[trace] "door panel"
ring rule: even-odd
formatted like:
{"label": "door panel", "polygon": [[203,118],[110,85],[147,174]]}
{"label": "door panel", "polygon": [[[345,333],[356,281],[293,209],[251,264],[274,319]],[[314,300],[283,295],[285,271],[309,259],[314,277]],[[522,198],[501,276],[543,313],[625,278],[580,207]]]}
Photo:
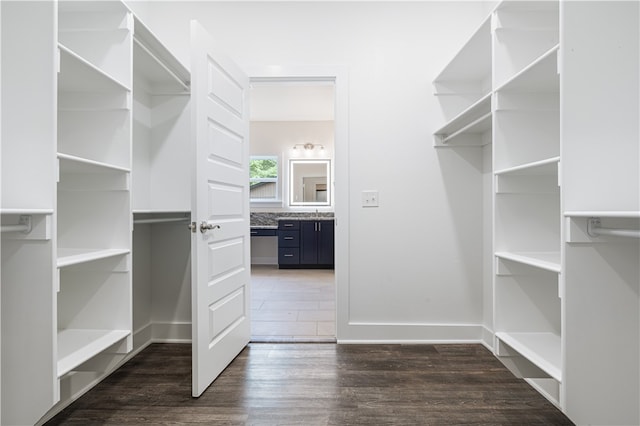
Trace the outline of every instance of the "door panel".
{"label": "door panel", "polygon": [[244,214],[243,207],[243,197],[246,196],[244,188],[217,182],[208,182],[208,193],[209,211],[213,217],[217,216],[234,217],[240,217]]}
{"label": "door panel", "polygon": [[228,129],[214,122],[209,122],[209,141],[216,141],[215,145],[210,147],[210,151],[217,157],[219,161],[230,161],[237,166],[241,166],[242,162],[242,150],[243,146],[241,137]]}
{"label": "door panel", "polygon": [[192,235],[192,267],[193,271],[192,298],[193,373],[192,396],[199,396],[247,344],[250,338],[249,286],[250,282],[248,186],[249,182],[248,125],[248,78],[232,63],[214,50],[211,38],[197,22],[191,21],[192,55],[191,75],[193,168],[192,209],[197,228]]}

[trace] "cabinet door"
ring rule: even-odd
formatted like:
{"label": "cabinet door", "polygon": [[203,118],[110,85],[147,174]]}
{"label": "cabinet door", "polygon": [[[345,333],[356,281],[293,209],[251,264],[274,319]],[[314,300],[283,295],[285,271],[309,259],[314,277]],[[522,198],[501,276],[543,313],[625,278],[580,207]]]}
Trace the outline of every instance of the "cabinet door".
{"label": "cabinet door", "polygon": [[317,263],[324,265],[334,265],[334,221],[320,221],[318,224],[318,256]]}
{"label": "cabinet door", "polygon": [[300,263],[309,265],[312,264],[317,264],[318,260],[317,233],[317,226],[318,222],[312,221],[303,221],[300,225]]}
{"label": "cabinet door", "polygon": [[192,236],[192,395],[198,397],[250,341],[249,287],[250,283],[249,175],[248,132],[248,78],[230,61],[214,51],[212,38],[195,20],[191,22],[192,63],[192,135],[193,171],[192,216],[197,227]]}

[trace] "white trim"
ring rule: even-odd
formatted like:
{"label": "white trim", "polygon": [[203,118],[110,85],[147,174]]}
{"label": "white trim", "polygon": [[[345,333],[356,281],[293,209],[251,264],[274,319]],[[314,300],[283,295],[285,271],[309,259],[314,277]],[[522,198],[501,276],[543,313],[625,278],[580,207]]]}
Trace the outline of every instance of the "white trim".
{"label": "white trim", "polygon": [[482,329],[482,344],[493,353],[495,352],[494,349],[494,332],[485,326],[483,326]]}
{"label": "white trim", "polygon": [[[278,258],[276,257],[256,257],[251,259],[253,260],[251,261],[252,265],[268,265],[277,266],[278,264]],[[259,238],[263,238],[261,237],[256,237]]]}
{"label": "white trim", "polygon": [[292,66],[265,66],[245,67],[251,83],[258,82],[262,83],[323,82],[333,82],[335,102],[334,125],[335,135],[333,187],[334,191],[336,229],[335,238],[335,273],[336,295],[336,336],[338,343],[343,334],[347,334],[349,315],[349,267],[349,216],[349,206],[350,202],[349,193],[349,105],[348,100],[349,92],[348,69],[345,65],[296,65]]}
{"label": "white trim", "polygon": [[349,323],[344,327],[337,343],[423,343],[434,344],[457,343],[477,343],[487,346],[486,340],[485,327],[479,324],[435,324],[401,323],[388,324],[382,323]]}
{"label": "white trim", "polygon": [[449,344],[480,344],[486,347],[483,341],[479,340],[452,340],[408,339],[373,339],[371,340],[338,340],[337,344],[349,344],[353,345],[360,344],[399,344],[403,345],[410,344],[422,345]]}

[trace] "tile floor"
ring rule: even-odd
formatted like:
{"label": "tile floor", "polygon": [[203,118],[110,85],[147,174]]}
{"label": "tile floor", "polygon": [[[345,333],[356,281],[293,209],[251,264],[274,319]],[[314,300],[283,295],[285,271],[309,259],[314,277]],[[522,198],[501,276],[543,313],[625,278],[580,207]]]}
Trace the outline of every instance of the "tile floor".
{"label": "tile floor", "polygon": [[275,265],[252,265],[251,281],[252,327],[252,342],[318,342],[335,341],[335,288],[334,271],[321,269],[281,270]]}

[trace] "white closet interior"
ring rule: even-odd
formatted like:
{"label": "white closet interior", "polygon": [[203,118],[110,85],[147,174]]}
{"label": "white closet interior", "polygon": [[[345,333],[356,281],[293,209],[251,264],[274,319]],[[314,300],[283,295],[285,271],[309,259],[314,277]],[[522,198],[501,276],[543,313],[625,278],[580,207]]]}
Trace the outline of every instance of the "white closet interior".
{"label": "white closet interior", "polygon": [[[2,81],[1,328],[0,424],[33,424],[53,414],[101,380],[128,357],[153,341],[189,341],[191,337],[191,208],[190,73],[121,2],[1,2]],[[486,267],[490,272],[487,344],[514,373],[527,380],[578,424],[640,424],[640,197],[639,144],[639,6],[637,2],[503,1],[489,14],[433,82],[445,123],[433,133],[437,149],[474,150],[489,159],[485,197],[490,218],[484,221],[491,251]]]}
{"label": "white closet interior", "polygon": [[559,286],[561,267],[561,200],[558,173],[560,147],[559,80],[557,61],[559,45],[559,2],[519,3],[506,2],[498,7],[493,15],[494,99],[493,165],[494,175],[494,251],[495,255],[494,302],[495,354],[526,377],[555,403],[559,405],[562,378],[561,335],[562,301]]}
{"label": "white closet interior", "polygon": [[52,3],[11,2],[2,4],[3,115],[2,138],[2,399],[1,424],[32,424],[60,410],[105,377],[124,360],[153,341],[189,341],[191,337],[191,279],[189,222],[191,205],[189,73],[122,2],[62,2]]}
{"label": "white closet interior", "polygon": [[135,18],[134,27],[133,64],[133,211],[134,222],[133,243],[133,311],[134,345],[137,350],[152,341],[191,341],[191,292],[190,233],[187,227],[190,221],[191,199],[191,173],[189,166],[191,158],[189,92],[189,73],[139,20]]}
{"label": "white closet interior", "polygon": [[57,86],[57,151],[58,177],[55,216],[56,220],[57,283],[56,306],[57,343],[56,358],[61,401],[72,398],[100,377],[107,354],[127,354],[132,348],[131,246],[131,107],[132,84],[131,71],[132,21],[129,10],[120,3],[98,2],[59,2],[57,11],[59,64]]}
{"label": "white closet interior", "polygon": [[484,193],[485,202],[492,205],[491,257],[485,268],[493,269],[492,301],[493,353],[518,376],[523,377],[578,424],[637,424],[640,420],[640,303],[639,292],[640,234],[640,193],[638,132],[638,3],[626,3],[545,1],[541,2],[501,1],[433,82],[446,123],[434,133],[434,147],[460,149],[482,146],[483,154],[492,151],[490,191]]}

